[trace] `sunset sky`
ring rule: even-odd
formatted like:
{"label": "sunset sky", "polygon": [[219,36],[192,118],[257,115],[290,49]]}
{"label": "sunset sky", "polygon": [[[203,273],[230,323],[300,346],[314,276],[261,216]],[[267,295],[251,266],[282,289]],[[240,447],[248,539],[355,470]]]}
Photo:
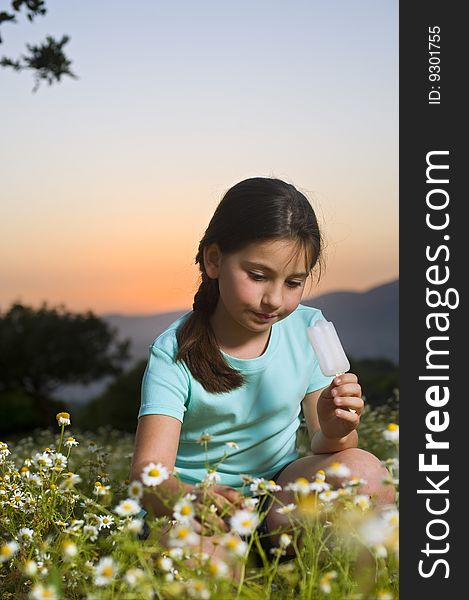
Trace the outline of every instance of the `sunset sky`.
{"label": "sunset sky", "polygon": [[65,49],[79,80],[67,79],[50,87],[44,82],[35,94],[33,75],[0,69],[0,189],[2,206],[0,224],[0,312],[16,300],[36,306],[46,300],[51,306],[63,303],[71,310],[136,314],[191,308],[199,273],[194,261],[198,243],[222,194],[237,181],[254,176],[275,176],[294,184],[308,196],[324,228],[327,272],[308,296],[339,290],[363,290],[398,278],[398,0],[306,0],[296,1],[258,0],[100,1],[47,0],[48,14],[29,23],[21,16],[18,24],[3,24],[0,56],[18,57],[28,43],[40,43],[47,35],[72,37]]}

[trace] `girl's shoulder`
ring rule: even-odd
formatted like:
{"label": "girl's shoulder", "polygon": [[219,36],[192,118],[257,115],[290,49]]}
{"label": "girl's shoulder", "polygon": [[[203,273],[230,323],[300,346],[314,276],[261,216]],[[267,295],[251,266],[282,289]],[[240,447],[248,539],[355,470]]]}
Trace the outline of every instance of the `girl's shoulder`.
{"label": "girl's shoulder", "polygon": [[312,325],[316,320],[325,318],[321,310],[319,309],[301,304],[298,305],[298,306],[285,321],[285,324],[295,328],[297,327],[303,329]]}
{"label": "girl's shoulder", "polygon": [[178,344],[176,334],[179,326],[191,313],[193,311],[186,313],[172,323],[162,332],[156,337],[150,345],[150,348],[157,348],[173,357],[176,356],[178,349]]}

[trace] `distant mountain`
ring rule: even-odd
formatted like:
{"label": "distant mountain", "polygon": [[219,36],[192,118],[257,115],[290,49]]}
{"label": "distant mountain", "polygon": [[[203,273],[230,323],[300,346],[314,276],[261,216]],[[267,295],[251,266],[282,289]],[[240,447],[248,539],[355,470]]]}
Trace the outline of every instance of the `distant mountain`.
{"label": "distant mountain", "polygon": [[[383,357],[398,363],[399,342],[398,338],[399,326],[398,319],[399,279],[376,287],[364,292],[339,291],[303,300],[302,304],[322,309],[325,319],[333,321],[346,352],[350,356],[357,359]],[[149,347],[153,340],[173,322],[190,310],[186,310],[139,316],[128,316],[117,314],[111,314],[102,316],[111,326],[116,328],[122,338],[131,338],[131,363],[147,358]],[[83,402],[102,392],[110,380],[105,380],[85,386],[67,386],[58,390],[57,397],[67,398],[72,401]]]}
{"label": "distant mountain", "polygon": [[397,364],[399,360],[399,279],[389,283],[375,287],[365,292],[339,291],[323,295],[303,301],[302,304],[313,306],[322,310],[325,318],[334,323],[346,353],[355,358],[366,358],[385,357]]}
{"label": "distant mountain", "polygon": [[[399,281],[396,280],[363,292],[339,291],[303,300],[302,304],[321,309],[326,319],[334,322],[346,352],[355,358],[384,357],[398,363],[398,311]],[[108,315],[103,317],[110,325],[117,328],[122,337],[129,337],[132,341],[132,358],[135,360],[147,357],[149,344],[173,322],[189,310],[187,310],[143,316]]]}

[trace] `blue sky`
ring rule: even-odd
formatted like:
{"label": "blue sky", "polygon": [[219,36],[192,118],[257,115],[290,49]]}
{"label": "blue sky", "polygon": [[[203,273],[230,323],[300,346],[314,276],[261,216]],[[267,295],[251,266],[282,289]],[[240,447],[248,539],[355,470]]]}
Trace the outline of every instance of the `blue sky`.
{"label": "blue sky", "polygon": [[20,17],[20,25],[4,24],[0,54],[15,57],[23,51],[26,43],[37,43],[49,35],[71,35],[66,51],[78,80],[66,79],[59,85],[42,84],[34,95],[32,75],[0,70],[2,141],[0,148],[0,173],[2,181],[1,276],[0,309],[18,297],[27,302],[65,302],[70,308],[143,312],[190,306],[198,273],[192,262],[199,240],[222,193],[238,180],[256,175],[281,177],[305,191],[322,220],[327,241],[327,271],[317,293],[339,289],[365,289],[398,276],[398,1],[354,0],[284,2],[248,1],[102,2],[47,1],[48,14],[31,24]]}

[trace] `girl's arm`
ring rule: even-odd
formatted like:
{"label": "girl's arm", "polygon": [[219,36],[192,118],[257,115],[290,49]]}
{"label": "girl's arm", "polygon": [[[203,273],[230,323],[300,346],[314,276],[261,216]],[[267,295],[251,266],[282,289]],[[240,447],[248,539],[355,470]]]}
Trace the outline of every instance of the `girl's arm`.
{"label": "girl's arm", "polygon": [[[311,451],[315,454],[333,453],[352,447],[358,447],[358,436],[356,430],[363,407],[363,401],[361,397],[361,388],[358,383],[357,377],[351,372],[334,378],[330,385],[306,395],[302,402],[303,411],[311,442]],[[349,412],[351,407],[355,412]]]}
{"label": "girl's arm", "polygon": [[[150,414],[139,418],[136,434],[134,451],[129,481],[141,480],[141,475],[145,466],[151,462],[160,463],[171,472],[175,464],[181,428],[181,422],[177,419],[168,415]],[[191,485],[181,482],[173,474],[156,488],[156,494],[144,494],[142,501],[143,508],[156,516],[172,516],[172,501],[169,507],[160,499],[160,495],[169,501],[181,494],[190,492],[195,488]]]}

